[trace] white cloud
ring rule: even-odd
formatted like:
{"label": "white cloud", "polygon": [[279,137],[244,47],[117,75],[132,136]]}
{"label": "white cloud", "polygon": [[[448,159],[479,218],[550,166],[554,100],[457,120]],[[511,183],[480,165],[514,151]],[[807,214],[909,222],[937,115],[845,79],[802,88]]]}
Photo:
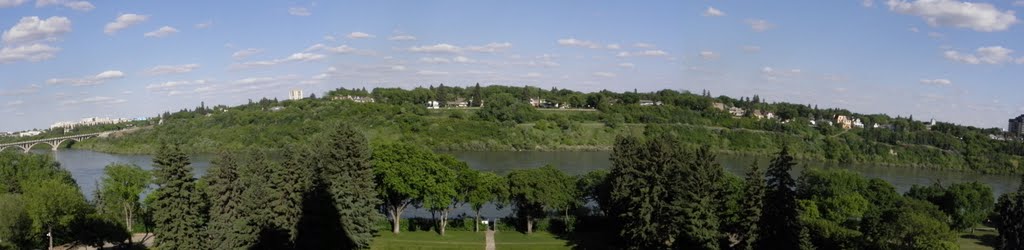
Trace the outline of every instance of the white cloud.
{"label": "white cloud", "polygon": [[564,38],[566,39],[561,39],[557,40],[558,44],[563,46],[582,47],[587,48],[596,49],[601,47],[601,45],[591,41],[581,40],[573,38]]}
{"label": "white cloud", "polygon": [[440,44],[424,46],[412,47],[408,50],[414,52],[429,53],[459,53],[462,49],[459,47],[454,45],[443,43]]}
{"label": "white cloud", "polygon": [[978,48],[974,54],[967,54],[952,50],[946,51],[944,53],[945,58],[951,60],[958,62],[970,64],[1001,64],[1013,62],[1014,58],[1009,54],[1013,53],[1013,50],[998,46],[991,46]]}
{"label": "white cloud", "polygon": [[36,16],[22,17],[20,21],[8,30],[3,32],[2,39],[5,43],[11,44],[16,43],[23,43],[43,41],[54,41],[60,36],[71,31],[71,22],[68,18],[58,16],[42,19]]}
{"label": "white cloud", "polygon": [[180,91],[181,88],[191,86],[207,84],[207,80],[193,80],[191,81],[169,81],[161,83],[155,84],[151,84],[145,87],[145,89],[153,92],[157,92],[170,93],[174,91]]}
{"label": "white cloud", "polygon": [[948,86],[952,84],[952,81],[951,81],[947,79],[921,79],[920,82],[921,84],[930,85],[944,86]]}
{"label": "white cloud", "polygon": [[13,101],[8,101],[5,106],[11,107],[12,106],[18,106],[24,104],[24,101],[20,100],[15,100]]}
{"label": "white cloud", "polygon": [[1013,6],[1024,6],[1024,0],[1017,0],[1012,3]]}
{"label": "white cloud", "polygon": [[616,75],[616,74],[608,72],[594,72],[593,74],[594,76],[610,78],[611,77],[615,77]]}
{"label": "white cloud", "polygon": [[742,47],[742,50],[746,52],[752,53],[756,53],[761,51],[761,46],[747,45]]}
{"label": "white cloud", "polygon": [[240,69],[241,68],[249,68],[263,66],[272,66],[284,63],[299,62],[303,62],[320,60],[326,57],[321,54],[309,53],[301,52],[292,54],[288,57],[275,59],[274,60],[254,61],[246,62],[239,64],[232,65],[232,68]]}
{"label": "white cloud", "polygon": [[435,64],[448,63],[452,62],[449,59],[441,57],[423,57],[425,58],[420,58],[420,62]]}
{"label": "white cloud", "polygon": [[289,14],[295,16],[310,16],[311,12],[306,8],[302,7],[290,7],[288,11]]}
{"label": "white cloud", "polygon": [[462,56],[457,56],[453,58],[452,61],[458,63],[470,63],[475,62],[475,60]]}
{"label": "white cloud", "polygon": [[140,23],[146,21],[149,17],[145,15],[133,14],[130,13],[121,15],[113,22],[107,23],[104,29],[104,32],[109,35],[112,35],[116,33],[121,30]]}
{"label": "white cloud", "polygon": [[402,65],[395,65],[390,68],[393,70],[398,71],[402,71],[406,70],[406,67]]}
{"label": "white cloud", "polygon": [[627,52],[624,51],[617,54],[618,57],[644,56],[652,56],[650,57],[659,56],[667,56],[668,54],[667,52],[660,50],[643,50],[645,51]]}
{"label": "white cloud", "polygon": [[944,36],[944,34],[937,32],[928,32],[928,34],[927,34],[929,37],[937,39],[945,37]]}
{"label": "white cloud", "polygon": [[656,46],[652,44],[639,42],[638,43],[634,43],[633,46],[639,48],[644,48],[651,49],[656,48]]}
{"label": "white cloud", "polygon": [[469,46],[464,50],[475,52],[481,52],[492,53],[504,50],[512,47],[511,43],[505,42],[503,43],[491,43],[481,46]]}
{"label": "white cloud", "polygon": [[374,35],[362,32],[353,32],[349,34],[346,37],[350,39],[361,39],[372,38],[376,37]]}
{"label": "white cloud", "polygon": [[125,103],[126,100],[102,96],[96,96],[77,100],[68,100],[61,102],[61,105],[67,106],[83,104],[92,104],[107,105]]}
{"label": "white cloud", "polygon": [[164,65],[156,66],[146,70],[146,73],[150,75],[175,74],[191,72],[192,71],[199,68],[201,66],[198,64],[185,64],[181,65]]}
{"label": "white cloud", "polygon": [[467,52],[473,52],[492,53],[502,51],[512,47],[511,43],[505,42],[503,43],[491,43],[480,46],[469,46],[465,48],[445,43],[422,46],[415,46],[407,49],[412,52],[425,53],[449,53],[453,54]]}
{"label": "white cloud", "polygon": [[789,78],[798,76],[802,73],[802,69],[779,70],[768,66],[764,66],[760,71],[762,79],[768,80],[770,81],[774,81],[778,80],[782,78]]}
{"label": "white cloud", "polygon": [[356,49],[351,47],[347,45],[341,45],[334,47],[327,46],[322,44],[316,44],[304,50],[307,52],[316,51],[325,51],[333,53],[341,54],[352,53],[357,51]]}
{"label": "white cloud", "polygon": [[703,16],[717,17],[724,16],[727,14],[723,12],[710,6],[704,11]]}
{"label": "white cloud", "polygon": [[539,78],[543,76],[541,73],[533,72],[531,72],[524,75],[525,78]]}
{"label": "white cloud", "polygon": [[630,69],[635,68],[635,65],[632,63],[625,62],[623,63],[619,63],[618,66],[624,68]]}
{"label": "white cloud", "polygon": [[87,1],[63,0],[36,0],[36,7],[43,7],[53,5],[60,5],[74,10],[81,11],[90,11],[96,7]]}
{"label": "white cloud", "polygon": [[888,5],[890,10],[899,13],[918,16],[922,18],[931,26],[948,26],[960,28],[969,28],[974,30],[983,32],[1004,31],[1017,22],[1014,11],[1010,10],[1002,11],[991,4],[987,3],[969,2],[962,2],[955,0],[915,0],[911,1],[901,0],[888,0],[886,4]]}
{"label": "white cloud", "polygon": [[622,47],[618,44],[609,44],[605,46],[607,47],[605,48],[610,49],[614,49],[616,50],[621,48]]}
{"label": "white cloud", "polygon": [[14,47],[3,47],[0,51],[0,64],[10,63],[20,61],[25,61],[36,62],[46,60],[53,58],[60,49],[44,44],[34,44],[30,45],[26,45]]}
{"label": "white cloud", "polygon": [[26,0],[0,0],[0,8],[16,7],[26,2]]}
{"label": "white cloud", "polygon": [[258,54],[263,52],[264,50],[262,49],[252,48],[248,48],[246,49],[237,51],[231,55],[235,59],[242,59],[252,55]]}
{"label": "white cloud", "polygon": [[179,30],[169,26],[164,26],[154,31],[153,31],[145,33],[144,36],[147,37],[162,38],[179,32]]}
{"label": "white cloud", "polygon": [[719,58],[719,55],[715,53],[712,51],[703,51],[699,52],[699,54],[700,57],[705,60],[711,60]]}
{"label": "white cloud", "polygon": [[863,0],[862,2],[862,6],[867,7],[873,7],[874,5],[874,1],[872,0]]}
{"label": "white cloud", "polygon": [[397,41],[410,41],[417,40],[417,38],[413,36],[409,35],[397,35],[389,38],[388,39],[388,40]]}
{"label": "white cloud", "polygon": [[774,28],[775,25],[770,23],[765,20],[755,19],[748,19],[746,21],[753,31],[758,32],[762,32]]}
{"label": "white cloud", "polygon": [[54,78],[47,80],[47,84],[69,84],[72,86],[84,86],[101,84],[109,80],[118,79],[123,78],[125,74],[123,72],[115,70],[108,70],[93,76],[88,76],[77,78]]}
{"label": "white cloud", "polygon": [[430,76],[437,76],[446,75],[450,74],[448,72],[438,71],[425,70],[421,70],[416,73],[417,75]]}
{"label": "white cloud", "polygon": [[205,22],[199,23],[194,25],[195,28],[198,29],[204,29],[212,27],[213,23],[212,21],[207,21]]}

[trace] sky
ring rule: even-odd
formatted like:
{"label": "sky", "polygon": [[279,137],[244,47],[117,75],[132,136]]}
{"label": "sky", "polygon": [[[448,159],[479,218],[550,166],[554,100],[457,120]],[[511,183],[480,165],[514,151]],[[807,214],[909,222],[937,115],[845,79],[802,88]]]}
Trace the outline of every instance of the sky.
{"label": "sky", "polygon": [[983,127],[1006,127],[1007,120],[1024,112],[1024,29],[1016,12],[1024,10],[1024,0],[963,1],[949,0],[745,1],[719,0],[612,1],[168,1],[0,0],[0,131],[20,131],[88,117],[136,118],[205,105],[235,105],[265,97],[285,99],[292,88],[319,95],[334,88],[387,87],[506,85],[597,91],[709,90],[714,95],[759,96],[766,100],[845,108],[860,113],[883,113]]}

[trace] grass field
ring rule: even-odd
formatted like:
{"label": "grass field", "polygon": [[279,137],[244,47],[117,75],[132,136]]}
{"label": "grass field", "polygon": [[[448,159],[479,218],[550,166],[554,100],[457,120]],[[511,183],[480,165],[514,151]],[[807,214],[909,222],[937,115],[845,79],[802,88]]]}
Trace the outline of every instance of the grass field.
{"label": "grass field", "polygon": [[[468,249],[479,250],[485,248],[485,232],[469,232],[449,231],[443,237],[432,231],[417,231],[415,232],[403,232],[398,235],[394,235],[389,232],[381,232],[379,236],[374,239],[370,249]],[[558,238],[550,233],[540,232],[529,235],[512,231],[506,232],[500,231],[495,233],[496,249],[538,249],[543,250],[570,249],[566,241]]]}
{"label": "grass field", "polygon": [[432,231],[416,231],[414,232],[402,232],[397,235],[387,232],[381,232],[380,236],[376,237],[371,245],[371,249],[468,249],[479,250],[485,248],[485,232],[472,232],[450,231],[443,237]]}
{"label": "grass field", "polygon": [[997,239],[996,240],[997,234],[995,231],[984,230],[986,231],[976,230],[973,234],[969,233],[961,234],[957,240],[961,250],[987,250],[994,249]]}

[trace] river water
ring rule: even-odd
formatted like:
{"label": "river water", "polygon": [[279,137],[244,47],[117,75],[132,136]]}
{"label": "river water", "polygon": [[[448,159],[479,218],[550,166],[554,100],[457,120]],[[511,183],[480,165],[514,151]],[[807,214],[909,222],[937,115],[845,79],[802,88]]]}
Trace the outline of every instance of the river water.
{"label": "river water", "polygon": [[[612,166],[609,160],[610,152],[447,152],[468,163],[471,168],[505,174],[514,169],[538,167],[551,164],[571,175],[583,174],[595,169],[608,169]],[[793,174],[798,174],[805,165],[833,168],[846,168],[862,174],[866,177],[883,179],[893,184],[900,193],[907,191],[912,185],[929,185],[937,181],[946,184],[962,182],[979,181],[992,187],[996,196],[1016,190],[1020,182],[1020,177],[1016,175],[997,175],[934,170],[914,168],[864,165],[846,165],[819,163],[802,163],[794,169]],[[70,149],[63,149],[59,151],[37,150],[32,152],[43,154],[52,154],[63,167],[69,170],[81,188],[82,192],[91,199],[97,183],[103,175],[103,168],[110,163],[125,163],[138,165],[145,169],[152,169],[152,157],[148,155],[132,155],[110,154],[84,150]],[[742,176],[756,158],[744,156],[719,156],[718,160],[728,172]],[[197,176],[204,174],[210,167],[211,155],[195,155],[190,158]],[[491,204],[482,210],[482,215],[489,218],[496,216],[505,216],[510,212],[509,208],[499,209]],[[429,213],[420,209],[411,209],[404,216],[430,217]],[[458,209],[451,214],[456,215],[464,213],[472,215],[473,213],[465,209]],[[767,166],[769,159],[758,159],[762,166]]]}

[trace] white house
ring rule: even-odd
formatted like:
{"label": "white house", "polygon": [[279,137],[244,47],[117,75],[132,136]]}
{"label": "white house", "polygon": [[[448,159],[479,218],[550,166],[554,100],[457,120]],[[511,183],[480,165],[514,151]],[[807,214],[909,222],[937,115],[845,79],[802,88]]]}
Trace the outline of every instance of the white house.
{"label": "white house", "polygon": [[440,103],[437,101],[428,101],[427,104],[426,103],[428,109],[439,109],[440,107]]}
{"label": "white house", "polygon": [[36,136],[41,134],[43,132],[34,130],[32,131],[25,131],[18,134],[20,136],[18,137],[23,137]]}

